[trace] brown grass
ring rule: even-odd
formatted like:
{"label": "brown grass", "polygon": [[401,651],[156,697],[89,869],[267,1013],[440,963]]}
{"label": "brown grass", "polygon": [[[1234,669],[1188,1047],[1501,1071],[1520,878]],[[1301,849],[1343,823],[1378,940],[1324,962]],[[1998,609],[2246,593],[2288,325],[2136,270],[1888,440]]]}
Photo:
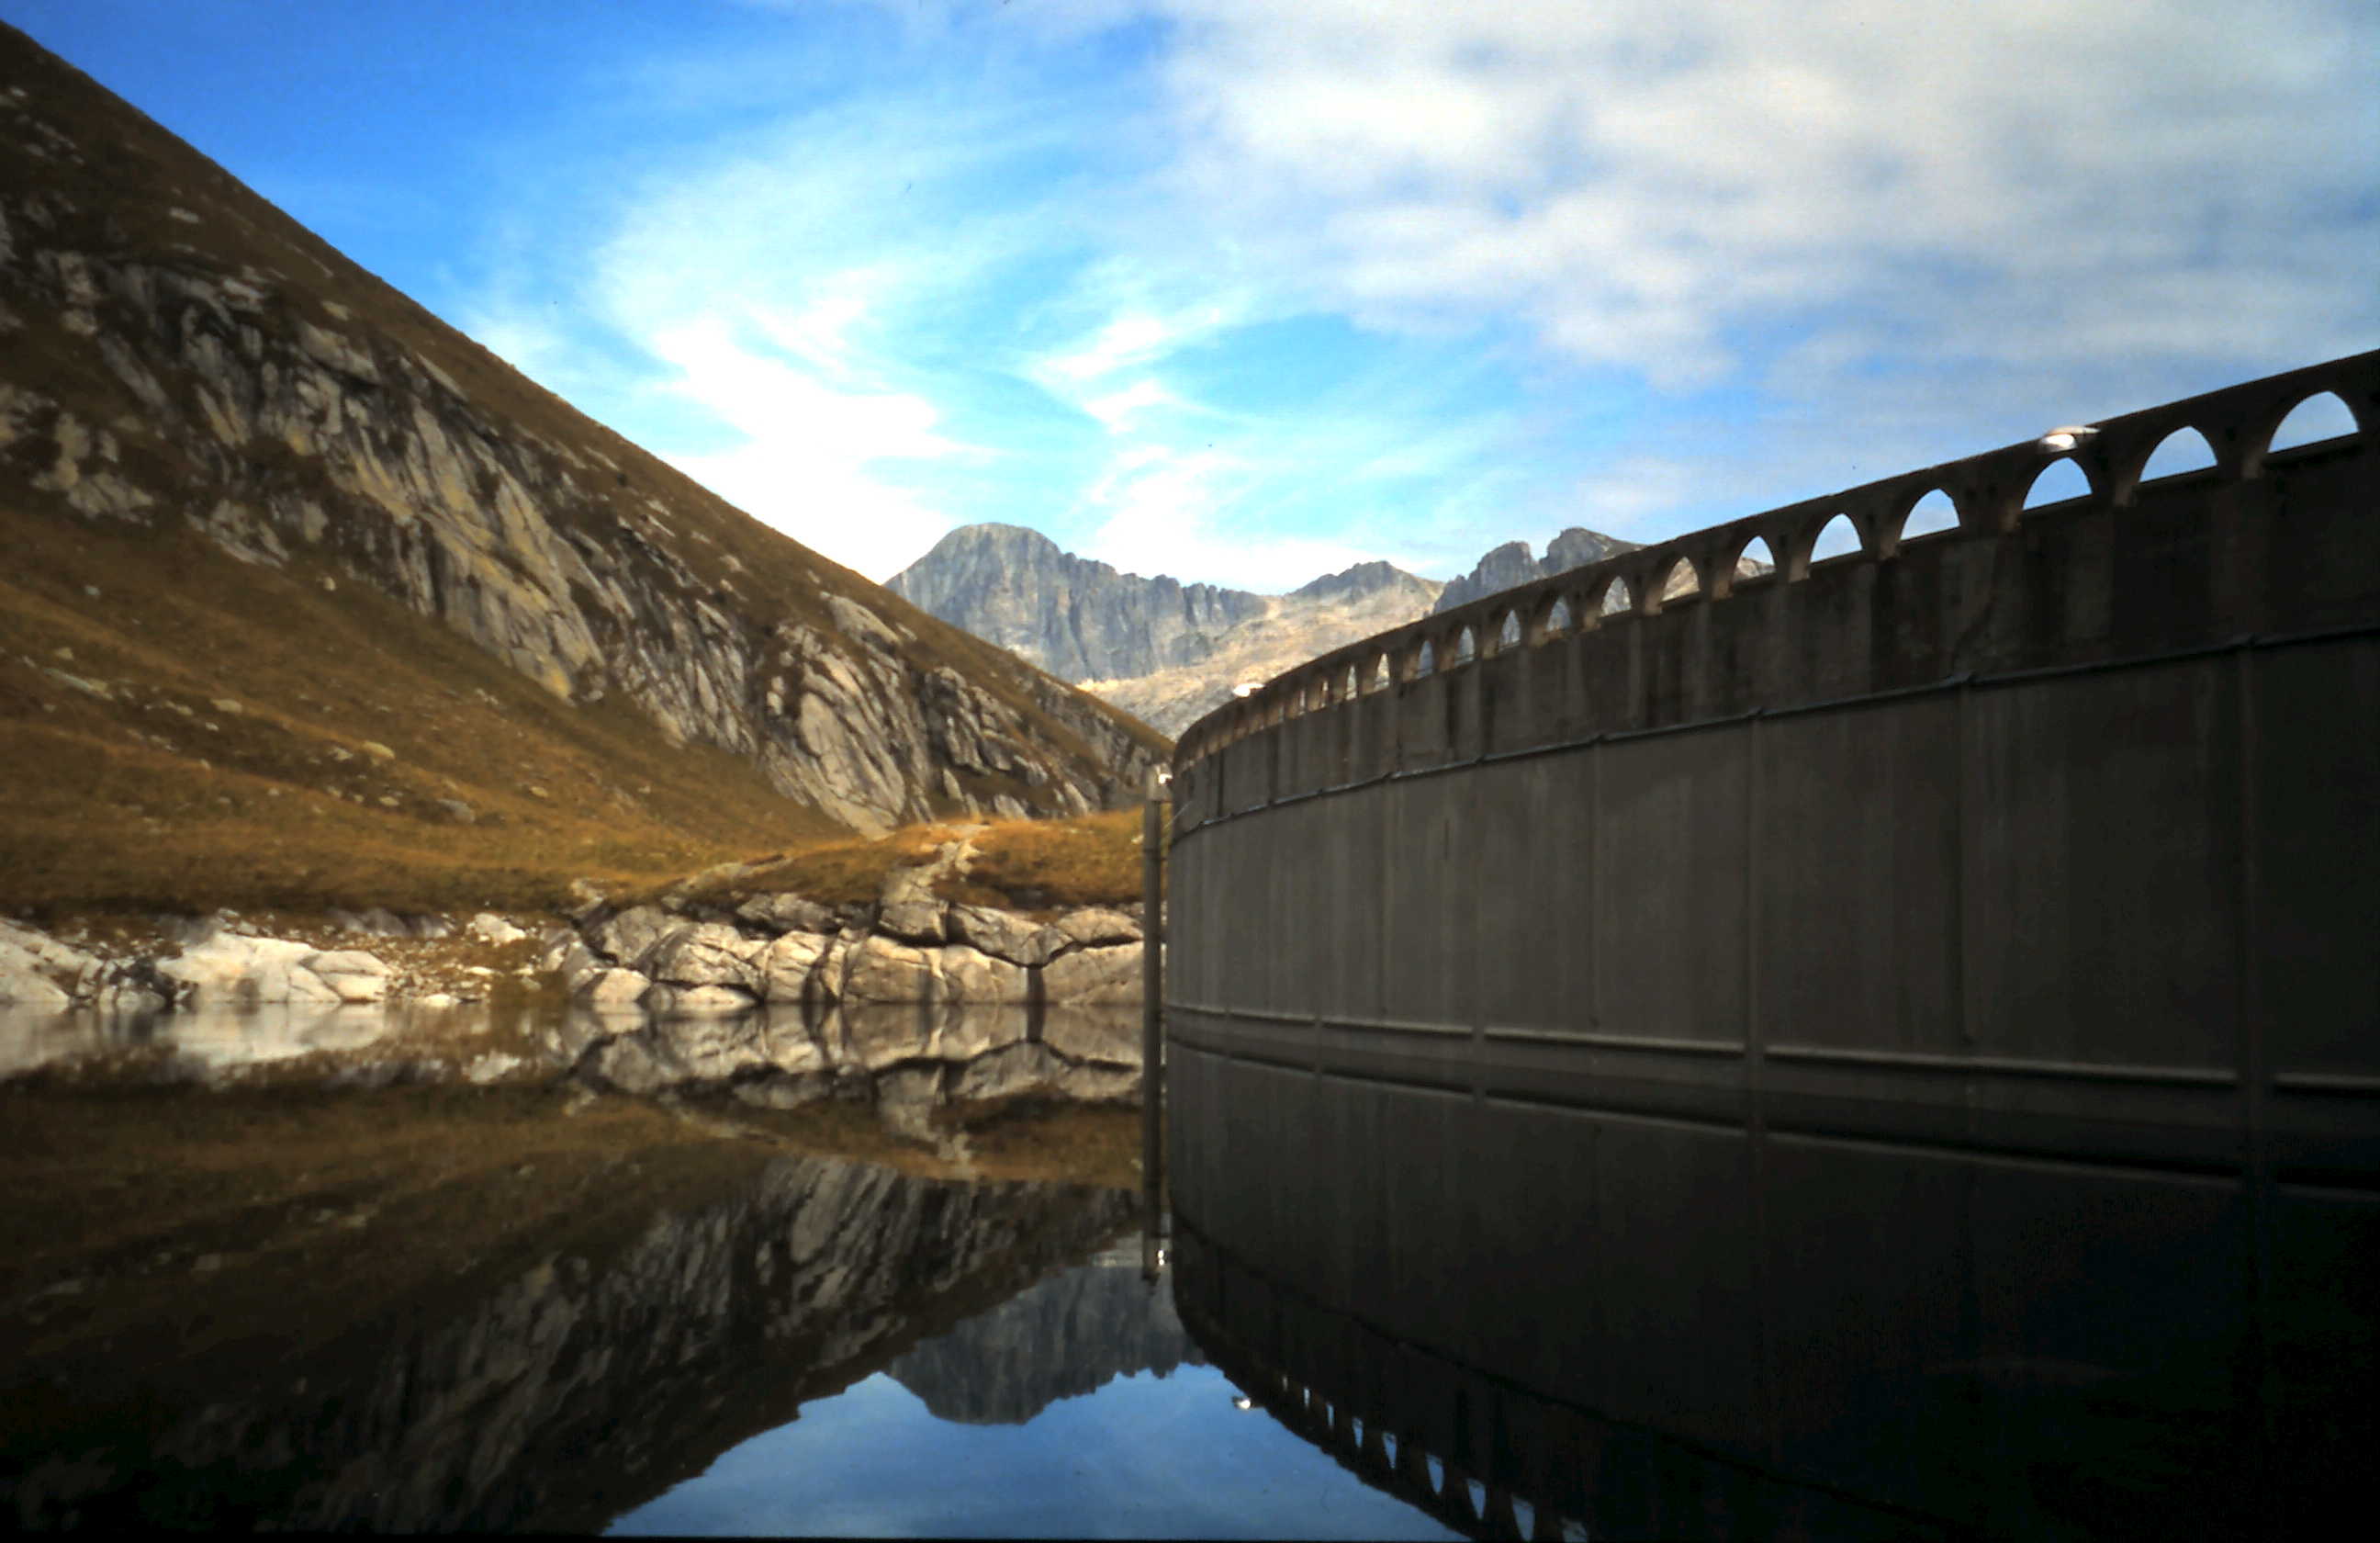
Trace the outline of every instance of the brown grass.
{"label": "brown grass", "polygon": [[[25,516],[0,593],[0,906],[32,913],[389,905],[399,909],[540,908],[557,905],[575,877],[625,888],[651,884],[767,846],[817,841],[834,827],[777,794],[751,765],[717,749],[674,744],[638,712],[612,702],[579,708],[554,698],[443,627],[353,585],[325,593],[314,574],[244,568],[193,534],[85,529],[68,521]],[[446,801],[468,804],[476,819],[462,823]],[[101,685],[98,696],[60,674]]]}
{"label": "brown grass", "polygon": [[792,892],[830,905],[874,902],[892,869],[925,863],[950,841],[969,835],[976,850],[968,874],[945,876],[935,887],[941,898],[1042,915],[1082,905],[1137,906],[1141,898],[1140,812],[1136,809],[1056,820],[1009,820],[982,823],[939,821],[905,827],[875,839],[848,838],[810,843],[750,862],[737,871],[696,881],[648,886],[628,898],[653,899],[667,890],[710,904],[732,905],[753,894]]}
{"label": "brown grass", "polygon": [[947,898],[1037,913],[1085,905],[1136,906],[1142,899],[1141,810],[1128,809],[1059,820],[1004,820],[992,823],[976,838],[976,857],[965,878],[945,880],[939,890]]}
{"label": "brown grass", "polygon": [[[304,497],[331,513],[330,548],[368,542],[374,520],[316,456],[261,439],[248,444],[230,480],[179,435],[165,432],[87,339],[19,296],[4,372],[117,438],[122,473],[162,497],[145,527],[77,518],[34,484],[58,453],[44,431],[0,446],[0,908],[31,912],[383,905],[405,910],[554,905],[573,877],[632,889],[753,852],[818,844],[840,827],[774,793],[754,766],[715,749],[680,745],[617,699],[587,709],[558,700],[440,624],[352,582],[301,554],[284,570],[238,564],[183,524],[221,498]],[[2,24],[0,74],[30,91],[29,109],[84,149],[81,160],[36,154],[30,139],[0,135],[0,182],[38,194],[54,222],[42,243],[205,276],[249,275],[262,293],[255,325],[279,338],[304,322],[407,350],[456,383],[480,431],[544,480],[540,513],[610,551],[660,540],[688,579],[654,577],[661,603],[702,597],[758,627],[786,620],[832,630],[831,592],[855,597],[910,633],[899,650],[917,671],[953,666],[1017,712],[1044,744],[1087,762],[1089,749],[1044,704],[1068,699],[1160,753],[1162,738],[760,525],[538,385],[347,260],[199,153]],[[161,353],[163,386],[188,410],[196,389],[186,369]],[[1019,779],[967,780],[970,794],[1048,797]],[[463,826],[439,806],[446,797],[494,818]],[[103,684],[105,697],[81,691],[49,670]],[[103,300],[102,326],[115,329],[128,313]],[[239,700],[238,715],[210,710],[216,698]],[[537,446],[570,446],[577,466]]]}

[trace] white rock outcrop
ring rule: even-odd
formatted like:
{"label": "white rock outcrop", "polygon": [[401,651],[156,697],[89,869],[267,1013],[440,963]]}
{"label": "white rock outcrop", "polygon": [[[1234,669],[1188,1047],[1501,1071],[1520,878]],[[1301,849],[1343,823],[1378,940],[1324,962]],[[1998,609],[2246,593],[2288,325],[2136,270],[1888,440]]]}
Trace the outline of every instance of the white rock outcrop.
{"label": "white rock outcrop", "polygon": [[383,998],[393,970],[375,955],[358,951],[324,952],[299,941],[250,936],[228,930],[217,930],[185,947],[179,954],[158,962],[156,971],[174,990],[174,1006],[188,1007],[230,1002],[255,1004],[285,1002],[370,1002]]}

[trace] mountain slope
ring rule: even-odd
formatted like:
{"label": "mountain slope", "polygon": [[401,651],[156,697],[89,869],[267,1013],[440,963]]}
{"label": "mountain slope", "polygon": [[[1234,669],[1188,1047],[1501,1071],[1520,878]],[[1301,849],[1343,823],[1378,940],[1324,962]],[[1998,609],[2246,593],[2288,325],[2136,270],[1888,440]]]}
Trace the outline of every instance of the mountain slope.
{"label": "mountain slope", "polygon": [[1068,553],[1037,531],[1015,526],[982,524],[955,529],[887,586],[929,612],[1062,675],[1165,733],[1175,733],[1227,699],[1235,682],[1265,678],[1308,657],[1427,614],[1440,587],[1381,562],[1363,564],[1278,596],[1119,572],[1111,565]]}
{"label": "mountain slope", "polygon": [[13,30],[0,25],[0,534],[10,553],[0,590],[0,904],[133,904],[204,898],[209,864],[237,852],[249,890],[292,904],[355,896],[367,881],[435,887],[475,864],[488,891],[547,886],[570,865],[628,868],[964,811],[1075,812],[1128,798],[1164,744],[1143,726],[764,528],[531,383],[342,256],[174,137]]}

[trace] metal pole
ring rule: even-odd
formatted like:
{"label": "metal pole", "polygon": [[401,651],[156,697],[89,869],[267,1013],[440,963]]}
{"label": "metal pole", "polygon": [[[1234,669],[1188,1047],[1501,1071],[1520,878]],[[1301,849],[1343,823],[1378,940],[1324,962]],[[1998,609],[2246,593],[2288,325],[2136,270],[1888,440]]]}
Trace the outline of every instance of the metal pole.
{"label": "metal pole", "polygon": [[1147,1236],[1153,1240],[1160,1233],[1163,1154],[1162,926],[1163,879],[1162,870],[1168,772],[1153,769],[1148,781],[1143,822],[1143,940],[1144,943],[1143,1072],[1144,1150],[1142,1163],[1147,1216]]}

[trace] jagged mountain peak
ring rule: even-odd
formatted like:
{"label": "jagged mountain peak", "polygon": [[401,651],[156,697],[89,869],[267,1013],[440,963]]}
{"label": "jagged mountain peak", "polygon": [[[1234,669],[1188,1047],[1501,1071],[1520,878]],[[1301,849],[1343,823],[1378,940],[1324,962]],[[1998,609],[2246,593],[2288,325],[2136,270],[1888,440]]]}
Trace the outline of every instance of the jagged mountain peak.
{"label": "jagged mountain peak", "polygon": [[1290,592],[1293,598],[1352,600],[1390,589],[1402,589],[1435,592],[1441,587],[1436,582],[1419,577],[1381,559],[1354,565],[1338,573],[1320,577]]}

